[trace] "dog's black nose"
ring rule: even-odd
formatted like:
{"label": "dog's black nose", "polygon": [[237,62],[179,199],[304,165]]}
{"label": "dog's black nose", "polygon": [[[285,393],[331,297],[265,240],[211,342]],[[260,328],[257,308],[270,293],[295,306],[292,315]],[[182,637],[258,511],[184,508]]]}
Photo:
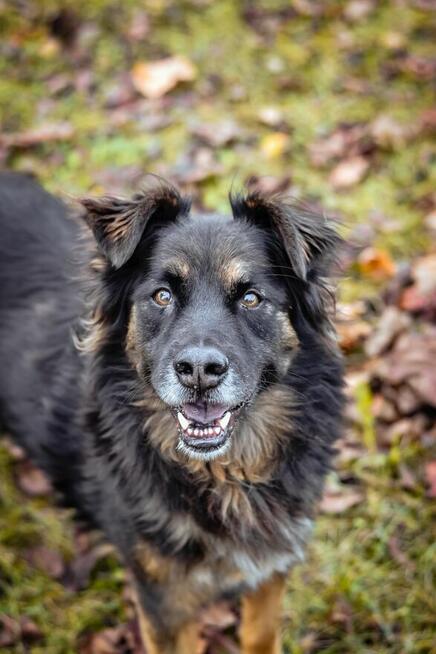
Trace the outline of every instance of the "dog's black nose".
{"label": "dog's black nose", "polygon": [[228,359],[218,349],[211,347],[195,347],[191,346],[183,350],[178,356],[174,363],[174,367],[178,377],[182,384],[189,388],[198,388],[204,391],[215,387],[221,382],[229,367]]}

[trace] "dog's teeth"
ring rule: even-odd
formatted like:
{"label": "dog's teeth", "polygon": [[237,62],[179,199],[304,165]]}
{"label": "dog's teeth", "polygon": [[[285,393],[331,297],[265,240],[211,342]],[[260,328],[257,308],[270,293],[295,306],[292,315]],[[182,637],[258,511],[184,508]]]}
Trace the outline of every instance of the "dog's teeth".
{"label": "dog's teeth", "polygon": [[227,427],[229,423],[231,415],[230,411],[226,412],[222,418],[218,421],[222,430],[225,430]]}
{"label": "dog's teeth", "polygon": [[192,427],[188,427],[186,431],[189,436],[192,436],[194,432],[194,429]]}
{"label": "dog's teeth", "polygon": [[190,423],[183,415],[181,412],[178,412],[177,415],[178,420],[183,430],[185,430],[189,427]]}
{"label": "dog's teeth", "polygon": [[213,428],[209,427],[211,428],[208,428],[208,432],[209,436],[212,436],[214,432]]}
{"label": "dog's teeth", "polygon": [[213,431],[217,437],[218,436],[219,436],[221,432],[221,427],[215,427],[214,429],[213,427]]}
{"label": "dog's teeth", "polygon": [[196,428],[195,427],[193,434],[194,432],[194,436],[199,436],[200,432],[200,429]]}

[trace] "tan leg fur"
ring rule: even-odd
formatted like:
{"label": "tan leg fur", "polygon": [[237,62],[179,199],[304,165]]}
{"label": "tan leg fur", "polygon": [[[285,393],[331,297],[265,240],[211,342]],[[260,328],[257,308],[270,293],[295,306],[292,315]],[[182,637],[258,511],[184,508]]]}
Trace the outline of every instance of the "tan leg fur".
{"label": "tan leg fur", "polygon": [[180,627],[176,634],[158,632],[136,601],[136,607],[141,637],[143,645],[147,654],[196,654],[198,646],[199,629],[197,623],[190,622]]}
{"label": "tan leg fur", "polygon": [[282,602],[285,590],[286,576],[276,574],[265,582],[253,592],[244,596],[242,600],[242,622],[240,630],[241,648],[241,654],[281,654],[281,612]]}

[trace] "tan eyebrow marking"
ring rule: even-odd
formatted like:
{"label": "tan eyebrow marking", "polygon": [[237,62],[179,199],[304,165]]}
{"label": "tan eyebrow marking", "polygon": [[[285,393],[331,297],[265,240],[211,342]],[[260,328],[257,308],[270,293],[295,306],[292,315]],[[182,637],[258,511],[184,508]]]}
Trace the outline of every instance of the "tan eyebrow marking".
{"label": "tan eyebrow marking", "polygon": [[249,281],[248,270],[247,264],[239,259],[235,258],[228,261],[224,261],[220,267],[219,271],[219,275],[226,288],[232,289],[236,284]]}
{"label": "tan eyebrow marking", "polygon": [[166,262],[166,269],[171,273],[181,277],[181,278],[186,279],[188,278],[191,271],[190,265],[186,259],[180,258],[174,258]]}

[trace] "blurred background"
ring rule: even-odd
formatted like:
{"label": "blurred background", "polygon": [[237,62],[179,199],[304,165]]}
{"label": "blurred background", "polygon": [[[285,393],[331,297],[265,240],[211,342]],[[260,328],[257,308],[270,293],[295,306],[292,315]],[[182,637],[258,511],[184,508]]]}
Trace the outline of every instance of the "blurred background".
{"label": "blurred background", "polygon": [[[435,605],[434,578],[435,545],[430,514],[436,493],[436,244],[435,150],[432,143],[436,122],[436,109],[432,108],[436,67],[433,2],[429,0],[265,0],[261,1],[209,0],[0,0],[0,166],[34,173],[49,190],[64,197],[85,193],[128,193],[142,184],[146,171],[162,174],[193,195],[197,208],[226,210],[229,187],[247,185],[307,198],[311,204],[338,218],[349,245],[343,250],[338,310],[339,338],[346,357],[349,402],[345,435],[338,447],[337,470],[329,479],[308,561],[291,575],[284,611],[285,645],[289,653],[423,654],[433,651]],[[110,547],[75,526],[69,513],[55,508],[47,480],[4,435],[0,443],[0,652],[47,654],[140,654],[126,574]],[[197,654],[236,654],[237,611],[223,604],[204,616],[204,637]]]}

